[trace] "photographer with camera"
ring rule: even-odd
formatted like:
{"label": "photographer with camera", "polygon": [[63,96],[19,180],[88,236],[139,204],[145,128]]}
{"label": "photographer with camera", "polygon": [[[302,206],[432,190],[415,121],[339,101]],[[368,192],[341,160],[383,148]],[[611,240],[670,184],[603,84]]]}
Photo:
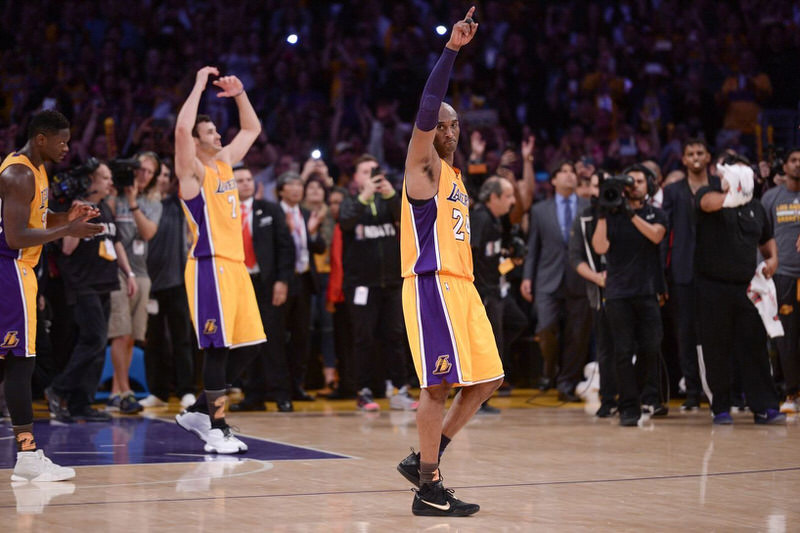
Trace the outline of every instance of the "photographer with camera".
{"label": "photographer with camera", "polygon": [[[695,255],[697,328],[701,346],[700,375],[705,377],[715,426],[734,423],[730,414],[732,399],[731,390],[733,365],[739,366],[743,389],[756,424],[785,424],[786,416],[778,411],[778,397],[773,383],[767,349],[767,334],[757,309],[748,296],[748,288],[759,267],[766,279],[770,279],[778,267],[777,246],[765,209],[754,197],[754,173],[744,157],[728,155],[717,168],[721,183],[719,187],[706,186],[697,191],[696,198],[697,214]],[[764,257],[764,268],[756,265],[757,251]]]}
{"label": "photographer with camera", "polygon": [[[515,203],[514,187],[509,181],[498,176],[492,176],[483,183],[478,194],[478,201],[470,211],[471,234],[470,239],[473,260],[474,284],[485,308],[504,367],[509,368],[505,347],[511,344],[504,339],[504,317],[506,310],[508,289],[501,275],[508,273],[518,264],[522,263],[526,251],[524,242],[516,242],[512,250],[504,247],[504,232],[501,218],[509,214]],[[486,413],[496,413],[500,411],[488,405],[488,400],[481,405],[479,412]],[[518,336],[521,331],[514,331],[511,336]]]}
{"label": "photographer with camera", "polygon": [[[353,362],[345,365],[347,371],[339,383],[343,393],[357,392],[357,408],[366,411],[380,410],[369,386],[375,382],[374,361],[379,358],[385,362],[387,374],[392,383],[389,407],[396,409],[415,410],[417,402],[408,394],[408,378],[405,349],[406,345],[402,314],[402,299],[400,269],[400,243],[397,228],[400,218],[400,196],[387,180],[377,160],[367,153],[356,160],[353,179],[359,190],[358,194],[345,198],[340,208],[339,221],[343,239],[343,287],[353,330]],[[400,387],[395,395],[393,387]]]}
{"label": "photographer with camera", "polygon": [[606,173],[601,170],[591,174],[588,189],[591,204],[574,220],[569,243],[569,259],[571,267],[588,282],[586,286],[587,296],[591,310],[597,362],[600,374],[600,389],[599,393],[601,404],[595,414],[598,418],[608,418],[617,412],[617,391],[613,339],[613,332],[609,324],[604,302],[606,275],[606,258],[593,251],[591,241],[597,221],[596,214],[601,177]]}
{"label": "photographer with camera", "polygon": [[[87,163],[69,173],[75,179],[86,178],[87,190],[80,191],[77,199],[97,207],[100,215],[92,221],[102,225],[103,232],[88,238],[64,237],[61,243],[61,254],[58,258],[58,267],[64,279],[67,303],[71,307],[77,332],[77,340],[65,368],[53,380],[45,392],[51,412],[59,422],[90,421],[109,421],[111,414],[91,408],[105,358],[111,292],[120,289],[129,297],[137,292],[136,280],[128,275],[131,271],[126,252],[122,245],[110,207],[105,199],[113,193],[112,175],[108,165],[90,157]],[[124,287],[120,287],[118,272],[123,273]]]}
{"label": "photographer with camera", "polygon": [[[660,347],[663,334],[658,295],[665,290],[658,246],[666,234],[666,217],[662,211],[646,203],[648,192],[655,188],[648,168],[637,164],[625,169],[624,174],[604,180],[600,185],[595,228],[592,238],[592,247],[597,254],[605,254],[607,265],[605,284],[606,311],[610,327],[614,334],[614,347],[619,397],[620,425],[625,426],[637,426],[643,408],[641,402],[658,405],[658,390],[649,391],[647,385],[656,382]],[[632,361],[636,354],[636,367]]]}
{"label": "photographer with camera", "polygon": [[[113,208],[120,241],[126,250],[131,266],[130,277],[136,278],[139,290],[132,296],[121,290],[113,292],[111,296],[111,315],[107,332],[111,341],[111,356],[114,369],[114,377],[108,409],[127,414],[134,414],[142,410],[131,389],[128,375],[133,353],[134,342],[145,342],[148,317],[147,310],[151,284],[147,269],[147,259],[148,241],[155,236],[163,209],[155,178],[160,168],[160,160],[154,152],[142,152],[133,160],[117,160],[110,163],[115,185],[120,193]],[[125,286],[126,278],[120,272],[120,285]]]}

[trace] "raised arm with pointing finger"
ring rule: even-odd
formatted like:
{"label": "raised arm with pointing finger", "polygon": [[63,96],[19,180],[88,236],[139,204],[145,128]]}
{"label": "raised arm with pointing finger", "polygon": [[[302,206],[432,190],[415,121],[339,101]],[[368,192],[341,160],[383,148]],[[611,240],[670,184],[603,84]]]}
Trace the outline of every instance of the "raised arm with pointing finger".
{"label": "raised arm with pointing finger", "polygon": [[[476,33],[478,26],[472,19],[475,8],[471,7],[465,18],[454,25],[449,41],[428,78],[420,101],[420,105],[409,146],[406,162],[406,189],[410,199],[429,199],[436,194],[441,165],[440,156],[433,143],[440,120],[439,115],[442,102],[446,93],[452,68],[457,54],[461,47],[470,42]],[[452,151],[448,162],[452,164]]]}

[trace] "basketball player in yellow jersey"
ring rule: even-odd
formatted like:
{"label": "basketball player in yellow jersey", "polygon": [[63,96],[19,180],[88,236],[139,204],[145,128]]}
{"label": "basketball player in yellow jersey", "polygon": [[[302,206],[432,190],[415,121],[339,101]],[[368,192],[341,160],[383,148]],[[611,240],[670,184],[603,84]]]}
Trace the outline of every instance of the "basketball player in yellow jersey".
{"label": "basketball player in yellow jersey", "polygon": [[175,418],[182,428],[194,433],[205,442],[205,452],[238,453],[248,450],[246,444],[234,436],[225,420],[226,394],[226,369],[230,350],[235,349],[231,357],[231,374],[239,374],[258,353],[266,339],[251,280],[245,266],[241,217],[238,193],[231,165],[242,160],[261,131],[260,123],[239,79],[234,76],[220,77],[212,83],[221,89],[217,97],[234,98],[238,108],[241,129],[228,146],[222,146],[220,136],[209,116],[197,114],[201,96],[211,75],[220,75],[216,67],[204,67],[197,72],[195,85],[177,117],[175,136],[175,172],[179,180],[181,198],[193,238],[185,275],[190,310],[199,345],[204,350],[203,391],[195,404]]}
{"label": "basketball player in yellow jersey", "polygon": [[[418,487],[411,507],[414,515],[435,516],[468,516],[478,511],[480,506],[459,501],[443,486],[438,467],[441,454],[450,441],[500,385],[503,377],[503,369],[491,327],[481,300],[473,284],[473,267],[470,244],[469,199],[459,171],[453,168],[453,155],[456,150],[460,131],[458,117],[454,109],[443,101],[454,61],[459,49],[471,41],[477,30],[471,7],[464,20],[455,23],[446,47],[431,73],[425,86],[407,154],[401,220],[401,256],[403,284],[403,311],[414,363],[422,388],[417,414],[420,454],[412,453],[398,465],[398,471]],[[448,412],[444,415],[445,402],[453,386],[461,388]]]}
{"label": "basketball player in yellow jersey", "polygon": [[35,364],[35,356],[37,282],[35,270],[43,244],[67,236],[82,238],[95,235],[103,231],[103,226],[86,222],[100,214],[98,210],[86,204],[76,204],[66,213],[51,213],[48,208],[49,185],[44,163],[60,162],[67,153],[70,133],[68,120],[59,112],[41,111],[32,118],[28,131],[28,141],[22,149],[7,156],[0,166],[0,382],[5,378],[4,389],[18,450],[16,463],[11,479],[15,481],[59,481],[74,478],[74,469],[55,465],[36,446],[33,435],[33,420],[31,380]]}

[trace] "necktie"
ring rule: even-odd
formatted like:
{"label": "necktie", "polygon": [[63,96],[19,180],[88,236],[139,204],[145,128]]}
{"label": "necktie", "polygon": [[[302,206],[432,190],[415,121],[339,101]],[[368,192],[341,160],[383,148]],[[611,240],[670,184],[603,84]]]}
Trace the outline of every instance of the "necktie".
{"label": "necktie", "polygon": [[295,269],[297,273],[304,273],[308,268],[308,251],[303,240],[303,231],[304,223],[302,215],[298,207],[295,206],[287,212],[287,221],[295,244],[296,256]]}
{"label": "necktie", "polygon": [[242,228],[244,248],[245,260],[245,264],[247,268],[251,269],[255,267],[257,263],[249,222],[249,208],[245,203],[241,203]]}
{"label": "necktie", "polygon": [[564,200],[564,226],[562,230],[563,234],[564,242],[568,242],[572,221],[573,216],[572,215],[571,203],[569,198]]}

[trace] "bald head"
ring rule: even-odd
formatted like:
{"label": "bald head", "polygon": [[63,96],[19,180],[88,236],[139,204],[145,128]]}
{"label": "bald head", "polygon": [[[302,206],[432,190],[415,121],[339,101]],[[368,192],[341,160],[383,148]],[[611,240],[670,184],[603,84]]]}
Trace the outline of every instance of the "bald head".
{"label": "bald head", "polygon": [[434,139],[434,146],[439,156],[452,164],[453,160],[453,155],[457,148],[460,131],[458,116],[454,108],[449,104],[442,102],[439,109],[438,122]]}
{"label": "bald head", "polygon": [[451,105],[443,101],[440,106],[438,117],[439,117],[439,122],[445,122],[454,120],[458,120],[458,116],[456,111]]}

